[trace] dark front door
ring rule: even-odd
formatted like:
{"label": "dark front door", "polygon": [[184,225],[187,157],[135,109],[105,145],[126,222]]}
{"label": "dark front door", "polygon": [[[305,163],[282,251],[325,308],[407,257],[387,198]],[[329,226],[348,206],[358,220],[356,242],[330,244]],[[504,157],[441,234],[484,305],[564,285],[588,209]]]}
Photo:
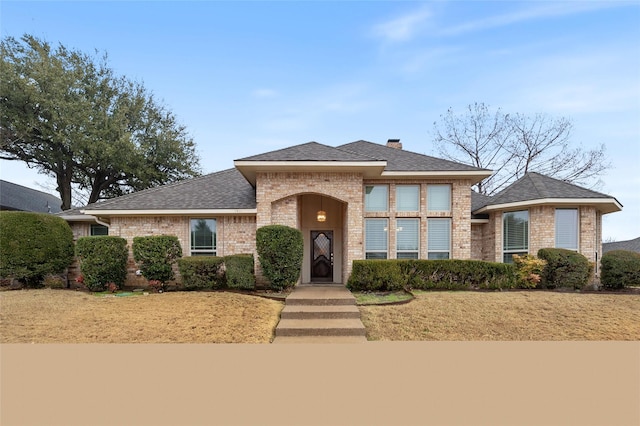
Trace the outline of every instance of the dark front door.
{"label": "dark front door", "polygon": [[311,282],[333,282],[333,231],[311,231],[311,242],[312,246],[311,250],[312,254],[311,259]]}

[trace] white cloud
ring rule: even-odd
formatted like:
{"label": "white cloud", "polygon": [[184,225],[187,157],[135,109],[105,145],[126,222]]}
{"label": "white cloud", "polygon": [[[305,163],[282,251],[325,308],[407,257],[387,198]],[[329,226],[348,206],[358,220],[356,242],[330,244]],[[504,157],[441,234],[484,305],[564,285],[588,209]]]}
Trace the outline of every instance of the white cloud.
{"label": "white cloud", "polygon": [[544,18],[550,18],[563,16],[592,11],[615,6],[617,2],[593,2],[575,1],[577,2],[547,3],[545,2],[537,3],[532,7],[512,12],[471,21],[446,28],[440,31],[440,35],[445,36],[455,36],[488,29],[510,25],[521,22]]}
{"label": "white cloud", "polygon": [[407,41],[413,38],[421,29],[425,27],[432,14],[427,8],[422,8],[410,13],[377,25],[373,29],[373,34],[387,42],[400,42]]}

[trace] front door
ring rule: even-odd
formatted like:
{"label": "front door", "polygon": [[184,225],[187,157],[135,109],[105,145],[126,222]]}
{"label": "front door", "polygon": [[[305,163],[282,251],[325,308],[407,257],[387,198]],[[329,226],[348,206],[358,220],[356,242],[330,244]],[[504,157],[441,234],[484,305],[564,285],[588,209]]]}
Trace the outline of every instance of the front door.
{"label": "front door", "polygon": [[334,255],[333,250],[333,231],[311,231],[311,282],[333,282],[333,259]]}

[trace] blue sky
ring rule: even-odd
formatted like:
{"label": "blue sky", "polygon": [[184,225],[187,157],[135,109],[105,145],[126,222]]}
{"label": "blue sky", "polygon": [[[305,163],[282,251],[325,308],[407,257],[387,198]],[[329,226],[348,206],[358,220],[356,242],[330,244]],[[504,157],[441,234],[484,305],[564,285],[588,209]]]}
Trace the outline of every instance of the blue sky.
{"label": "blue sky", "polygon": [[[640,2],[607,1],[531,2],[491,1],[408,1],[258,2],[184,1],[39,2],[3,0],[0,6],[0,35],[19,37],[25,33],[87,52],[98,50],[109,54],[109,64],[117,73],[143,82],[178,118],[195,140],[205,173],[232,167],[235,159],[313,140],[332,146],[362,139],[383,143],[390,138],[401,138],[405,149],[437,156],[432,140],[433,122],[450,107],[460,112],[470,103],[481,102],[510,113],[543,113],[570,118],[574,125],[572,141],[588,150],[604,143],[613,167],[603,178],[605,184],[597,190],[613,195],[624,205],[624,211],[605,216],[602,236],[620,241],[640,236],[640,6]],[[55,187],[53,180],[28,169],[23,163],[0,161],[0,178],[34,188]]]}

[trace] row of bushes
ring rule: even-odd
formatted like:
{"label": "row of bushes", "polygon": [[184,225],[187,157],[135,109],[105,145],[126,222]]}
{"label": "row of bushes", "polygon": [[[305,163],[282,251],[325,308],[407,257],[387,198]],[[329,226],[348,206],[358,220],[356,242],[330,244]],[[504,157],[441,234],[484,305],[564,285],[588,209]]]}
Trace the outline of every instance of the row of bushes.
{"label": "row of bushes", "polygon": [[[128,258],[127,241],[123,238],[112,236],[79,237],[74,249],[73,234],[67,222],[58,216],[27,212],[4,212],[0,213],[0,277],[15,279],[30,287],[40,287],[46,278],[64,271],[72,262],[75,254],[80,262],[81,275],[78,280],[92,291],[114,290],[123,286],[126,279]],[[286,226],[273,225],[258,229],[256,243],[264,276],[270,281],[272,288],[281,289],[295,285],[299,277],[303,252],[302,235],[300,231]],[[220,288],[224,287],[246,289],[255,287],[253,255],[236,255],[219,258],[182,259],[178,266],[183,276],[185,288]],[[138,263],[142,275],[149,280],[149,285],[162,289],[165,283],[174,279],[174,266],[183,253],[178,239],[174,236],[134,237],[132,248],[134,259]]]}
{"label": "row of bushes", "polygon": [[[173,265],[177,262],[182,279],[182,286],[186,289],[213,289],[227,287],[231,288],[250,289],[255,287],[253,255],[235,255],[224,257],[212,257],[206,256],[181,258],[182,249],[176,236],[148,236],[134,238],[132,248],[134,258],[140,267],[141,274],[148,279],[151,286],[159,290],[164,289],[166,283],[175,278]],[[112,290],[123,286],[126,278],[128,253],[126,239],[114,236],[81,237],[77,242],[76,253],[80,260],[83,283],[92,291]]]}
{"label": "row of bushes", "polygon": [[[175,279],[173,265],[177,262],[182,280],[182,284],[185,289],[215,289],[222,288],[251,289],[255,288],[254,262],[253,255],[235,255],[223,257],[198,256],[181,258],[182,252],[179,241],[175,236],[134,237],[132,248],[134,259],[139,264],[141,273],[154,288],[163,289],[166,282]],[[274,289],[281,289],[295,285],[299,277],[303,253],[303,243],[301,231],[285,226],[274,225],[260,228],[257,233],[257,248],[264,274]],[[81,271],[90,290],[99,291],[113,284],[120,288],[126,277],[126,242],[123,238],[105,236],[80,238],[77,253],[81,261]],[[111,259],[109,264],[102,259]],[[124,251],[124,257],[119,255]]]}
{"label": "row of bushes", "polygon": [[222,257],[200,256],[186,257],[178,260],[178,264],[184,288],[189,290],[204,289],[215,289],[226,288],[248,290],[255,288],[254,262],[253,254],[239,254]]}
{"label": "row of bushes", "polygon": [[455,290],[515,288],[517,283],[515,265],[471,260],[355,260],[347,286],[350,290],[359,291],[393,291],[403,289],[432,289]]}
{"label": "row of bushes", "polygon": [[[578,289],[586,285],[592,276],[593,266],[585,257],[574,251],[558,249],[540,249],[537,258],[533,256],[514,257],[515,265],[478,261],[444,260],[439,261],[407,260],[355,261],[348,285],[351,289],[384,291],[402,288],[467,289],[538,288],[572,287]],[[59,273],[71,264],[74,254],[73,236],[69,225],[57,216],[25,212],[0,212],[0,276],[16,278],[28,286],[39,286],[47,275]],[[134,237],[132,251],[144,277],[161,287],[174,278],[174,264],[178,261],[185,288],[220,288],[225,287],[246,289],[255,287],[252,256],[242,255],[224,257],[181,258],[183,252],[176,236]],[[263,274],[276,290],[295,285],[299,277],[303,254],[302,234],[299,230],[285,226],[274,225],[258,228],[256,236],[256,245]],[[91,291],[122,287],[126,278],[127,244],[125,239],[111,236],[79,238],[74,252],[80,260],[84,282]],[[627,251],[612,251],[602,257],[601,283],[608,288],[620,288],[640,284],[640,254]]]}
{"label": "row of bushes", "polygon": [[[538,256],[514,256],[515,264],[509,264],[470,260],[357,260],[353,262],[352,272],[346,287],[352,290],[361,291],[393,291],[401,289],[429,289],[452,290],[532,288],[546,289],[564,287],[581,289],[587,285],[592,278],[593,266],[584,256],[576,252],[563,249],[548,248],[539,250]],[[602,259],[602,284],[608,288],[621,288],[640,283],[640,254],[626,251],[606,253]]]}

